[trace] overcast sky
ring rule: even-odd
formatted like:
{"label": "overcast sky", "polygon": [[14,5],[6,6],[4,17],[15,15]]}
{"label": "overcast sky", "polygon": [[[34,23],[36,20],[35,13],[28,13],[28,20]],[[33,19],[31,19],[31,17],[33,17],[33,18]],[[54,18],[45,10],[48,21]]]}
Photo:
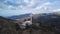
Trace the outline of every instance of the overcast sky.
{"label": "overcast sky", "polygon": [[60,0],[0,0],[0,16],[6,16],[19,15],[27,13],[32,13],[36,14],[41,13],[45,13],[56,12],[60,11]]}

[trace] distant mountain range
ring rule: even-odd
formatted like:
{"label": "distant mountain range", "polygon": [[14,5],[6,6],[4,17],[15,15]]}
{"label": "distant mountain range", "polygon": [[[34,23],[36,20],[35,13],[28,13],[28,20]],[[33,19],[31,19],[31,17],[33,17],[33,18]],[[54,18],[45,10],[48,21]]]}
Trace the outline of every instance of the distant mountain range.
{"label": "distant mountain range", "polygon": [[46,14],[39,17],[37,20],[38,23],[42,23],[46,26],[53,24],[57,27],[55,28],[59,28],[60,30],[60,14],[56,13],[49,13],[51,14]]}
{"label": "distant mountain range", "polygon": [[27,17],[31,16],[29,15],[31,14],[24,14],[20,15],[17,15],[9,17],[7,18],[15,20],[17,19],[21,19]]}
{"label": "distant mountain range", "polygon": [[[53,18],[58,18],[59,15],[60,17],[60,14],[56,13],[45,13],[41,14],[33,14],[32,18],[33,20],[33,22],[37,22],[42,20],[46,21],[47,20],[51,21]],[[17,15],[9,17],[7,18],[14,20],[18,19],[22,19],[30,17],[31,14],[23,14],[21,15]]]}
{"label": "distant mountain range", "polygon": [[1,19],[5,20],[10,21],[8,20],[12,21],[14,20],[4,17],[0,16],[0,20]]}
{"label": "distant mountain range", "polygon": [[[33,23],[42,23],[46,26],[51,25],[53,23],[56,27],[60,29],[60,14],[56,13],[44,13],[42,14],[33,14],[33,15],[32,19]],[[18,19],[22,19],[26,18],[30,16],[30,14],[24,14],[22,15],[18,15],[9,17],[9,19],[13,19],[14,20]],[[4,18],[0,16],[0,19],[7,19],[5,18]]]}

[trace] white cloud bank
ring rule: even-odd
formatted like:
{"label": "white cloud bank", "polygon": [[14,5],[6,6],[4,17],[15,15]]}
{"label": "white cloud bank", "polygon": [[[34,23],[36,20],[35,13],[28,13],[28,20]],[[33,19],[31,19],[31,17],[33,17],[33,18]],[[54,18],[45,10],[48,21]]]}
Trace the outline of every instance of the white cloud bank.
{"label": "white cloud bank", "polygon": [[47,8],[49,8],[51,4],[50,2],[45,2],[47,3],[42,4],[44,5],[38,6],[34,9],[38,10],[42,10],[41,9],[47,10]]}
{"label": "white cloud bank", "polygon": [[51,10],[54,12],[60,12],[60,9],[55,9],[57,10]]}

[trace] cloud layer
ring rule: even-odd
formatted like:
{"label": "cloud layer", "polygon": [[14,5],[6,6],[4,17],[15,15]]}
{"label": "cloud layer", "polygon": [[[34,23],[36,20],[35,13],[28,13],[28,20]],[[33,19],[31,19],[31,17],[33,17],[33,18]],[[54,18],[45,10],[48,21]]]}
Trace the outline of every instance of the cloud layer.
{"label": "cloud layer", "polygon": [[[50,10],[55,8],[56,9],[60,9],[60,3],[59,5],[60,1],[60,0],[52,0],[54,1],[50,0],[52,1],[48,0],[0,0],[0,9],[4,9],[4,8],[8,9],[12,9],[10,10],[15,9],[13,10],[20,9],[18,10],[23,9],[27,9],[40,10]],[[2,6],[5,5],[7,7]],[[2,4],[1,5],[1,3],[2,3]]]}
{"label": "cloud layer", "polygon": [[28,13],[38,14],[39,13],[46,13],[55,12],[59,12],[60,14],[59,10],[60,12],[60,0],[0,0],[0,16],[7,16],[18,15]]}

